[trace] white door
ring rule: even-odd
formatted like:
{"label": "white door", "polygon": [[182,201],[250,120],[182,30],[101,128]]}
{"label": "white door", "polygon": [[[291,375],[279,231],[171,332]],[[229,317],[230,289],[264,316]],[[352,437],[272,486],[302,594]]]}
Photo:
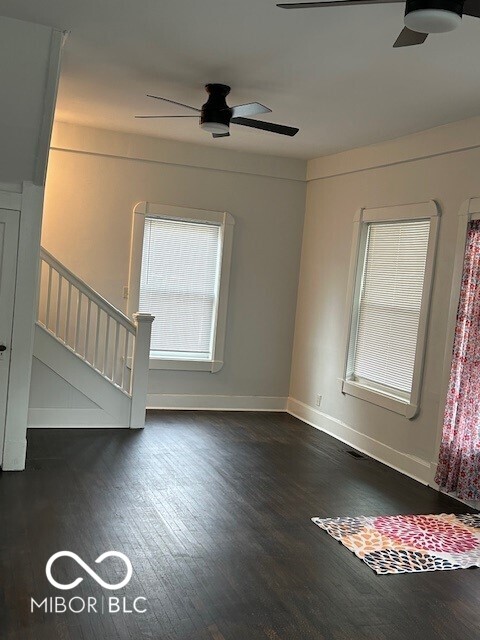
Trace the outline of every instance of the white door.
{"label": "white door", "polygon": [[3,455],[3,450],[9,375],[11,348],[13,313],[15,291],[16,267],[18,246],[19,212],[0,209],[0,455],[0,461]]}

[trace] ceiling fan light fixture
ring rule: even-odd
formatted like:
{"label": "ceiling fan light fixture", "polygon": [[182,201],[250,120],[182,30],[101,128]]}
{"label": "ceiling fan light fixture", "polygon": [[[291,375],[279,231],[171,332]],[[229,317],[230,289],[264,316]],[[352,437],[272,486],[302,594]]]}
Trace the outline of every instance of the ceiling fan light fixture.
{"label": "ceiling fan light fixture", "polygon": [[462,16],[454,11],[443,9],[427,8],[410,11],[406,14],[404,20],[406,28],[419,33],[442,33],[452,31],[458,27],[462,21]]}
{"label": "ceiling fan light fixture", "polygon": [[227,124],[216,122],[203,121],[200,125],[201,129],[205,131],[212,134],[224,134],[229,132],[229,127]]}
{"label": "ceiling fan light fixture", "polygon": [[[199,114],[199,119],[200,128],[216,138],[229,136],[230,123],[292,137],[298,133],[298,128],[249,118],[249,116],[272,112],[269,108],[257,102],[240,104],[230,108],[226,102],[226,97],[230,91],[230,86],[222,84],[212,83],[206,85],[205,88],[209,96],[207,102],[199,109],[164,97],[147,94],[149,97],[192,110]],[[137,117],[158,118],[194,118],[198,116],[172,115],[135,116]]]}

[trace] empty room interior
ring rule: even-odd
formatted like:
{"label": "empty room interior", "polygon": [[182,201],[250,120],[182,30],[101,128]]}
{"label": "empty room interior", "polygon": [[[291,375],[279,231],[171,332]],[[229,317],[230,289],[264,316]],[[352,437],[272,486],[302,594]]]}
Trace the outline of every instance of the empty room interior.
{"label": "empty room interior", "polygon": [[277,4],[275,0],[82,0],[0,0],[0,636],[1,640],[476,640],[480,638],[480,131],[480,0],[342,0]]}

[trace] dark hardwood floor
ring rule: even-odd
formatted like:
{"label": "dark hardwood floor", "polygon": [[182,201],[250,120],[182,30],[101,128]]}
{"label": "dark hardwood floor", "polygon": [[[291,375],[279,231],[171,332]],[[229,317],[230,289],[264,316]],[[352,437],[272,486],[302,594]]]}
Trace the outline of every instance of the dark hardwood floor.
{"label": "dark hardwood floor", "polygon": [[[478,640],[480,636],[480,569],[379,577],[347,550],[309,521],[312,516],[370,515],[407,513],[466,512],[468,508],[370,459],[357,460],[346,453],[348,447],[285,414],[192,412],[150,412],[146,430],[137,433],[126,430],[30,430],[28,468],[24,473],[3,473],[0,479],[0,603],[2,640],[139,640],[144,638],[163,640]],[[39,603],[44,597],[106,597],[122,594],[130,604],[134,597],[147,597],[147,613],[46,613],[37,609],[31,614],[31,596]],[[71,591],[56,590],[45,578],[45,564],[51,555],[62,550],[72,550],[109,583],[119,582],[125,574],[121,560],[112,558],[97,566],[94,560],[107,550],[117,550],[129,556],[134,570],[132,581],[119,592],[105,590],[70,558],[58,560],[52,572],[63,584],[83,576],[83,582]]]}

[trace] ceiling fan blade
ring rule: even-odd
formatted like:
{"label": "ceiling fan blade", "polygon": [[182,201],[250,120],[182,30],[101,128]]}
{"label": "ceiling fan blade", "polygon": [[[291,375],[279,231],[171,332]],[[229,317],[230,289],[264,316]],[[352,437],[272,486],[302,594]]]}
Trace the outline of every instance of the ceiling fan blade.
{"label": "ceiling fan blade", "polygon": [[251,103],[243,104],[232,107],[233,112],[232,117],[249,117],[257,115],[264,113],[270,113],[271,109],[257,102],[253,102]]}
{"label": "ceiling fan blade", "polygon": [[218,138],[229,137],[230,135],[230,133],[228,132],[224,133],[213,133],[212,136],[214,138]]}
{"label": "ceiling fan blade", "polygon": [[292,136],[296,135],[300,129],[292,127],[277,124],[263,121],[240,117],[233,117],[230,122],[249,127],[264,130],[283,135]]}
{"label": "ceiling fan blade", "polygon": [[463,9],[463,15],[466,15],[474,17],[480,18],[480,2],[477,0],[466,0]]}
{"label": "ceiling fan blade", "polygon": [[302,9],[326,7],[339,6],[364,5],[376,4],[397,3],[404,2],[404,0],[330,0],[323,2],[306,2],[282,4],[277,4],[277,7],[285,9]]}
{"label": "ceiling fan blade", "polygon": [[174,118],[197,118],[200,116],[194,115],[135,115],[137,116],[133,116],[137,119],[143,119]]}
{"label": "ceiling fan blade", "polygon": [[202,110],[193,107],[173,100],[158,96],[150,95],[152,94],[147,94],[147,98],[148,97],[155,99],[160,100],[183,107],[199,112]]}
{"label": "ceiling fan blade", "polygon": [[422,44],[427,39],[428,35],[423,33],[416,32],[404,27],[404,28],[398,37],[393,46],[394,48],[410,46]]}

